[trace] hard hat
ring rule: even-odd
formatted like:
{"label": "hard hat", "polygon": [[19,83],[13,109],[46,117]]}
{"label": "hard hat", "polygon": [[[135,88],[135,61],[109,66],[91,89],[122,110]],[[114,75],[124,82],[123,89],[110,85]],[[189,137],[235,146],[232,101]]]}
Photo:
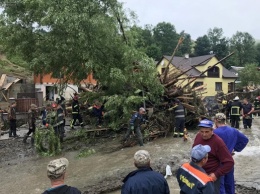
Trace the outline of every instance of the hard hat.
{"label": "hard hat", "polygon": [[237,96],[232,100],[239,100],[239,97]]}
{"label": "hard hat", "polygon": [[222,100],[222,104],[225,105],[227,104],[227,101],[226,100]]}

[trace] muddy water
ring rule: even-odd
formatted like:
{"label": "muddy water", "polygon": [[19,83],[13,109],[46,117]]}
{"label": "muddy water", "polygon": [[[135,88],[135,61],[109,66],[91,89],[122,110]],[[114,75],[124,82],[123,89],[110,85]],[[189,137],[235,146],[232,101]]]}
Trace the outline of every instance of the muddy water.
{"label": "muddy water", "polygon": [[[133,165],[133,154],[141,147],[136,147],[121,149],[111,152],[117,148],[119,141],[116,139],[97,147],[94,146],[91,148],[96,149],[97,153],[86,158],[77,159],[76,157],[78,152],[69,152],[62,155],[70,160],[70,165],[67,172],[66,183],[77,187],[82,191],[93,191],[101,189],[105,190],[108,188],[119,188],[123,177],[131,171],[135,169]],[[0,193],[21,194],[39,194],[49,187],[49,182],[46,176],[46,166],[49,161],[58,157],[46,158],[39,157],[27,158],[22,152],[14,153],[14,157],[10,160],[0,162]],[[250,187],[254,187],[259,188],[260,176],[258,168],[260,160],[260,129],[257,127],[260,123],[260,118],[253,121],[254,125],[251,131],[242,131],[251,139],[248,147],[242,152],[235,155],[236,166],[235,174],[237,183]],[[174,172],[181,163],[188,160],[189,153],[195,134],[190,132],[190,138],[187,142],[183,142],[182,139],[164,138],[147,143],[144,148],[150,152],[152,157],[152,167],[156,170],[163,171],[166,164],[171,165]],[[169,177],[168,182],[171,189],[171,193],[175,194],[179,193],[177,183],[175,177]],[[99,183],[105,180],[108,185]],[[120,190],[113,193],[119,194]],[[8,143],[12,144],[12,140]]]}

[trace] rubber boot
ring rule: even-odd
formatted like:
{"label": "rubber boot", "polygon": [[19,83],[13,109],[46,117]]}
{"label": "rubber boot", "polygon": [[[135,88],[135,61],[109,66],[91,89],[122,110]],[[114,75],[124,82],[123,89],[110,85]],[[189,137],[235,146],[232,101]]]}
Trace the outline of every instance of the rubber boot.
{"label": "rubber boot", "polygon": [[23,143],[26,143],[27,139],[29,136],[26,134],[23,139]]}

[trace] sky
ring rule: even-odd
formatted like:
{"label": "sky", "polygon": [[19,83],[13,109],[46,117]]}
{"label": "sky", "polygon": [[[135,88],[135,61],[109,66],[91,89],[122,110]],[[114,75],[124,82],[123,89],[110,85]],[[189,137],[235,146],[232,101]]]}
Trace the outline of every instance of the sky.
{"label": "sky", "polygon": [[118,0],[124,3],[124,8],[135,12],[138,18],[138,25],[143,26],[146,24],[151,24],[154,26],[160,22],[169,22],[175,26],[177,32],[181,32],[183,30],[187,33],[189,33],[194,40],[198,37],[206,34],[209,28],[213,28],[215,27],[222,28],[226,37],[230,37],[238,31],[250,33],[255,39],[260,40],[260,0]]}

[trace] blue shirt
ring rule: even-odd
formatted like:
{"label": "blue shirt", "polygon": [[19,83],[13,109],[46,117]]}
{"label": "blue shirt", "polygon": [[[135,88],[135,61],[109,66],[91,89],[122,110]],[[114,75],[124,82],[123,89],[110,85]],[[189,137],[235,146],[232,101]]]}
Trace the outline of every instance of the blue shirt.
{"label": "blue shirt", "polygon": [[239,152],[243,150],[247,144],[249,140],[248,139],[244,134],[240,132],[236,129],[229,126],[222,126],[220,127],[219,127],[213,131],[215,135],[216,134],[217,135],[223,140],[227,147],[230,152],[231,154],[233,150]]}

